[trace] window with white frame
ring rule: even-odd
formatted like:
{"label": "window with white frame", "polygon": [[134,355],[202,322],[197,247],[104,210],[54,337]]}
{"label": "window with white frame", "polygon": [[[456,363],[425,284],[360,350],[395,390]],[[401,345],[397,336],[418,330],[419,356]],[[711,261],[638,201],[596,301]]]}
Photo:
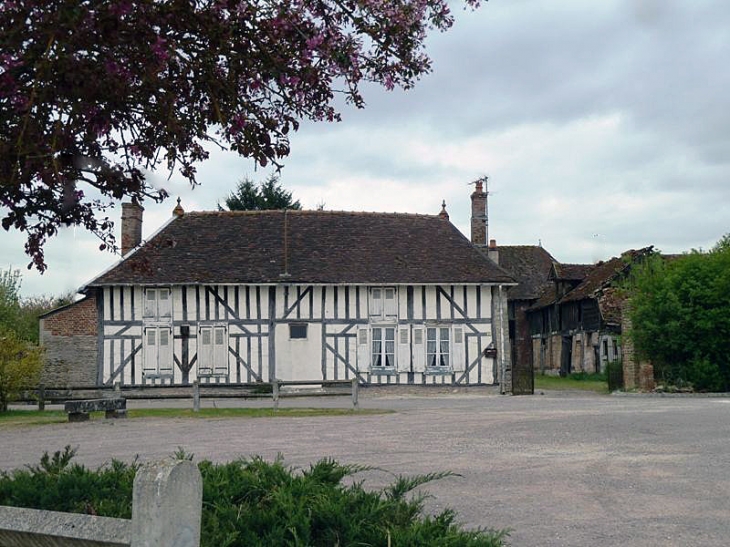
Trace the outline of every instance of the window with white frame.
{"label": "window with white frame", "polygon": [[397,317],[397,295],[395,287],[375,287],[370,289],[370,300],[369,315],[375,317]]}
{"label": "window with white frame", "polygon": [[447,369],[450,365],[450,329],[447,327],[430,327],[426,329],[427,333],[427,350],[426,354],[427,360],[427,366],[431,368],[440,368]]}
{"label": "window with white frame", "polygon": [[393,368],[395,365],[395,327],[373,327],[371,331],[372,348],[371,355],[371,364],[373,368]]}
{"label": "window with white frame", "polygon": [[202,376],[211,375],[224,375],[228,374],[228,339],[226,326],[201,326],[198,335],[198,374]]}
{"label": "window with white frame", "polygon": [[171,319],[171,292],[169,288],[147,288],[144,292],[144,318],[146,319],[162,321]]}

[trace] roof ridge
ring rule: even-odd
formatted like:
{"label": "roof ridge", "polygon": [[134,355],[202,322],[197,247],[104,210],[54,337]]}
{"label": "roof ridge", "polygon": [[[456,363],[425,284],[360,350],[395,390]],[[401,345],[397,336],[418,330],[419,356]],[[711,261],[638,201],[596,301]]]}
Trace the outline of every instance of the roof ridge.
{"label": "roof ridge", "polygon": [[364,216],[380,216],[403,217],[441,218],[436,214],[397,212],[359,211],[333,210],[320,211],[308,209],[304,210],[292,209],[277,209],[273,210],[237,210],[233,211],[227,210],[222,210],[186,211],[184,216],[210,216],[217,215],[234,216],[279,214],[283,213],[299,215],[341,215]]}

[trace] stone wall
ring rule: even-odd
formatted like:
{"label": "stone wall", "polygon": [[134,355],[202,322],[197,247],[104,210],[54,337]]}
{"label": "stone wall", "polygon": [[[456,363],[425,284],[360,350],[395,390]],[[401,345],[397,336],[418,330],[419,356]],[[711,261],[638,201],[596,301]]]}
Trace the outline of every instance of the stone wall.
{"label": "stone wall", "polygon": [[65,387],[97,385],[98,328],[96,295],[92,294],[77,302],[52,312],[41,318],[40,325],[40,343],[45,348],[44,365],[41,381],[46,387]]}

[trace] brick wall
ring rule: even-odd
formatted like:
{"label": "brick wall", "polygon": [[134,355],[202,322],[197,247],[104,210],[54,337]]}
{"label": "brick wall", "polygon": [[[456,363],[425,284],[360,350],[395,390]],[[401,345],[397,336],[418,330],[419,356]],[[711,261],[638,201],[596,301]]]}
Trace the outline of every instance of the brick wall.
{"label": "brick wall", "polygon": [[84,299],[50,314],[40,320],[40,342],[45,349],[44,366],[41,379],[42,383],[49,387],[66,387],[96,385],[97,381],[97,333],[98,329],[96,296],[92,294]]}
{"label": "brick wall", "polygon": [[632,327],[630,315],[631,308],[628,299],[622,307],[622,353],[624,388],[627,390],[637,389],[643,391],[652,391],[655,387],[653,369],[653,365],[648,362],[643,362],[639,361],[635,354],[634,346],[629,333]]}

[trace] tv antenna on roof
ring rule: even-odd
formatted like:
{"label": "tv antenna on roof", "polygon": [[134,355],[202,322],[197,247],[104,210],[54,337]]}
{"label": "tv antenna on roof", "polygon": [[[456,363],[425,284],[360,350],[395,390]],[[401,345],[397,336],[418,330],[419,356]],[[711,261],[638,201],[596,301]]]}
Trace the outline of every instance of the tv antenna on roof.
{"label": "tv antenna on roof", "polygon": [[488,181],[490,177],[488,175],[484,175],[471,182],[467,183],[467,185],[472,185],[478,188],[480,186],[484,189],[482,190],[490,196],[496,193],[488,190]]}

